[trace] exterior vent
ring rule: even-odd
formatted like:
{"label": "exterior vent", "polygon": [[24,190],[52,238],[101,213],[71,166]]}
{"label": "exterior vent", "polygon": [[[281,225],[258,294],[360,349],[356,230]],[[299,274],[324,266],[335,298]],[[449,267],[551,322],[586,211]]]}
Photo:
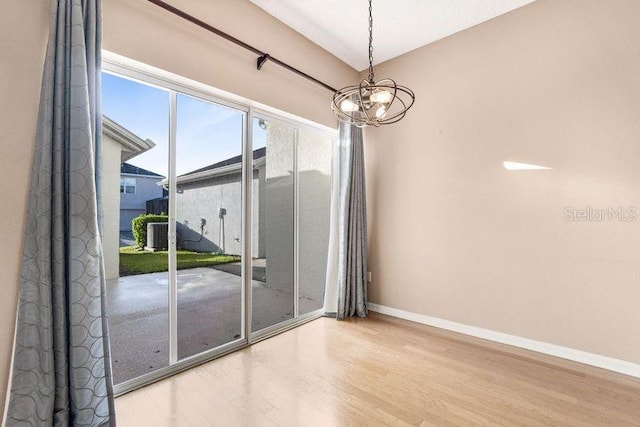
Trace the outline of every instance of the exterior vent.
{"label": "exterior vent", "polygon": [[168,246],[168,222],[157,222],[155,223],[147,223],[147,240],[145,249],[152,251],[163,250],[167,250]]}

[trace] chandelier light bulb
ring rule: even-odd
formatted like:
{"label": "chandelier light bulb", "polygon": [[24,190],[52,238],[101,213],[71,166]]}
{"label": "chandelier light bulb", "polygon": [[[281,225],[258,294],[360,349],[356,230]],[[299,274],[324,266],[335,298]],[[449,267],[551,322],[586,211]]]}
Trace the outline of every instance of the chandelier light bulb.
{"label": "chandelier light bulb", "polygon": [[380,105],[376,110],[376,111],[375,115],[377,119],[381,119],[385,117],[387,111],[387,107],[384,105]]}
{"label": "chandelier light bulb", "polygon": [[371,102],[378,103],[388,103],[393,99],[393,95],[388,91],[384,90],[377,90],[372,93],[370,97]]}
{"label": "chandelier light bulb", "polygon": [[340,109],[345,113],[358,111],[359,110],[359,106],[350,100],[348,99],[344,99],[340,104]]}

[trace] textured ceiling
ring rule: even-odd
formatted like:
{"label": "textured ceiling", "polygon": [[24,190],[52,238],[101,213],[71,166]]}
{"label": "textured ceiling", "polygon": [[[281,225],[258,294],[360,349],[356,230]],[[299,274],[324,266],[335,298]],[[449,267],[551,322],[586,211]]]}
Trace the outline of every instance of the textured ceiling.
{"label": "textured ceiling", "polygon": [[[374,35],[374,63],[379,63],[390,59],[530,3],[535,0],[373,0]],[[359,71],[368,67],[368,0],[250,0],[255,4],[284,23],[335,55]]]}

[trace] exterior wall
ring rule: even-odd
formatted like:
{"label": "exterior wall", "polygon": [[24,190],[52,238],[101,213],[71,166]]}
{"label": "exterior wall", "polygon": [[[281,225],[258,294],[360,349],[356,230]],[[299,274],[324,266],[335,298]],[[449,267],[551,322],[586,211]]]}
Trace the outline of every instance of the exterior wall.
{"label": "exterior wall", "polygon": [[294,276],[294,178],[293,174],[294,166],[294,144],[295,138],[294,129],[269,123],[267,131],[267,139],[265,183],[264,198],[261,203],[265,210],[264,214],[265,222],[266,284],[269,288],[293,292]]}
{"label": "exterior wall", "polygon": [[[129,174],[121,174],[122,177],[136,178],[136,193],[120,193],[120,231],[131,231],[131,223],[132,219],[141,214],[146,213],[146,201],[153,199],[158,198],[163,196],[162,186],[157,184],[164,178]],[[118,181],[118,190],[119,188],[119,179]]]}
{"label": "exterior wall", "polygon": [[[237,172],[191,183],[179,184],[176,196],[176,213],[178,240],[179,246],[185,249],[202,252],[219,252],[228,254],[241,255],[242,251],[241,232],[242,219],[241,214],[242,192],[241,173]],[[253,189],[254,201],[260,191],[259,170],[254,170]],[[254,241],[253,257],[259,257],[258,249],[259,243]],[[254,206],[254,217],[259,217],[259,206]],[[258,236],[259,224],[254,224],[253,233]],[[226,214],[221,218],[219,214],[220,207],[226,209]],[[201,219],[207,221],[201,233]]]}
{"label": "exterior wall", "polygon": [[262,259],[266,258],[266,209],[259,203],[264,201],[266,197],[266,163],[258,168],[254,168],[254,179],[257,179],[257,184],[254,182],[252,206],[252,228],[253,248],[254,257]]}
{"label": "exterior wall", "polygon": [[[539,0],[527,6],[377,66],[376,76],[390,77],[416,91],[416,104],[402,121],[392,126],[366,129],[366,158],[372,280],[369,297],[373,302],[395,308],[629,361],[640,364],[640,288],[638,278],[640,251],[640,221],[567,221],[565,208],[594,209],[640,207],[640,58],[636,48],[640,42],[640,2],[633,0]],[[553,167],[546,171],[507,171],[501,162],[516,161]]]}
{"label": "exterior wall", "polygon": [[[332,142],[330,138],[325,138],[299,131],[298,158],[298,192],[299,196],[298,205],[299,210],[298,217],[299,229],[298,233],[299,265],[299,298],[313,301],[314,309],[322,308],[326,278],[330,225],[332,154]],[[308,302],[305,307],[312,303]]]}
{"label": "exterior wall", "polygon": [[[269,137],[266,164],[254,169],[253,182],[253,210],[252,214],[253,258],[266,258],[268,286],[291,290],[293,285],[294,219],[294,180],[291,174],[293,167],[293,134],[292,129],[271,127]],[[299,250],[300,298],[316,301],[321,305],[325,281],[329,230],[331,186],[331,165],[332,146],[331,139],[319,137],[300,131],[298,154],[299,220]],[[181,248],[197,251],[241,254],[240,234],[241,230],[241,173],[235,173],[186,184],[180,184],[176,199],[178,239]],[[220,238],[221,222],[217,212],[221,206],[227,210],[224,220],[224,239]],[[200,226],[202,218],[206,223],[202,234]]]}
{"label": "exterior wall", "polygon": [[102,154],[102,171],[103,173],[101,182],[102,198],[102,213],[103,235],[102,237],[105,271],[107,279],[119,278],[119,247],[120,213],[120,194],[119,190],[120,178],[121,145],[110,137],[103,135]]}

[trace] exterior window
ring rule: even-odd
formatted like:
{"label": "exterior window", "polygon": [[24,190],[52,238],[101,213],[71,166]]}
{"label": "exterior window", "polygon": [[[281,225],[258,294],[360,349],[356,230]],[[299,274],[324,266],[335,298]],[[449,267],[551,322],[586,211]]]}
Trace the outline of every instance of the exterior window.
{"label": "exterior window", "polygon": [[134,178],[122,177],[120,183],[120,193],[125,194],[135,194],[136,190],[136,179]]}

